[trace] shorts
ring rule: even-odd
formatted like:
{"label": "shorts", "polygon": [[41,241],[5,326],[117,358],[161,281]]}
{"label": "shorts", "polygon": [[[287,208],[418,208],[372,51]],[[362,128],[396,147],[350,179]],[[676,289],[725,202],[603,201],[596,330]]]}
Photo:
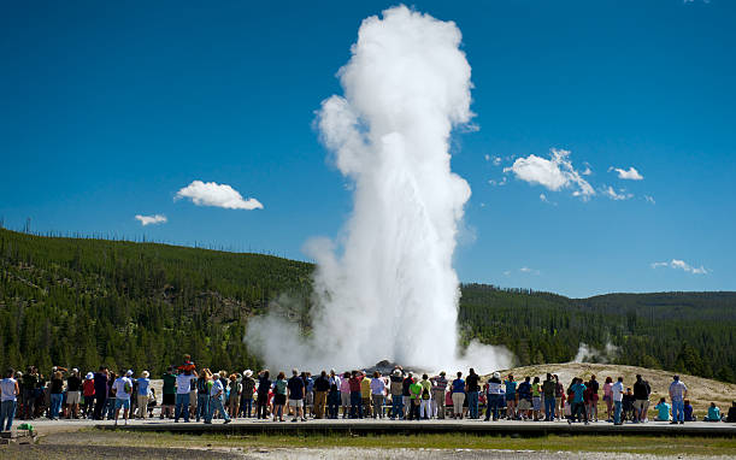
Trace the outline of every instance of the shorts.
{"label": "shorts", "polygon": [[[647,410],[649,405],[649,401],[647,400],[635,400],[633,405],[634,409],[638,412],[646,411]],[[646,412],[644,415],[646,416]]]}
{"label": "shorts", "polygon": [[541,397],[533,397],[532,402],[534,411],[538,411],[542,409],[542,402]]}
{"label": "shorts", "polygon": [[599,400],[599,398],[598,394],[591,394],[590,396],[590,400],[589,402],[593,404],[597,404]]}
{"label": "shorts", "polygon": [[273,404],[276,405],[284,405],[286,401],[286,395],[284,394],[275,394],[273,398]]}
{"label": "shorts", "polygon": [[509,393],[505,395],[505,400],[508,401],[515,401],[515,393]]}
{"label": "shorts", "polygon": [[531,401],[527,400],[528,399],[521,398],[518,403],[518,410],[523,411],[527,411],[532,409],[532,406]]}
{"label": "shorts", "polygon": [[66,397],[66,403],[69,405],[74,405],[79,404],[80,400],[80,391],[68,391]]}
{"label": "shorts", "polygon": [[174,406],[176,401],[176,395],[174,394],[163,394],[162,405],[167,406],[169,405]]}
{"label": "shorts", "polygon": [[303,400],[301,399],[289,399],[288,402],[288,406],[291,407],[297,408],[302,406]]}
{"label": "shorts", "polygon": [[116,399],[115,402],[115,409],[117,410],[122,408],[125,409],[130,409],[130,400],[128,399]]}
{"label": "shorts", "polygon": [[341,399],[341,405],[345,407],[350,406],[350,393],[348,392],[342,392],[340,393]]}

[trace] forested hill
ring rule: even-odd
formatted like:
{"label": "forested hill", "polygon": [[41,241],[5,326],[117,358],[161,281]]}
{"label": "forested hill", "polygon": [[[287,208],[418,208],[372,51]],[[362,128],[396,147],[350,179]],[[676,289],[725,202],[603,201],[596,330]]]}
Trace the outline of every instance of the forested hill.
{"label": "forested hill", "polygon": [[[110,366],[162,371],[167,365],[179,361],[182,353],[191,352],[199,362],[214,368],[236,369],[259,366],[243,339],[248,318],[264,312],[271,301],[284,294],[299,301],[291,303],[294,321],[307,322],[313,265],[265,255],[232,253],[159,244],[87,239],[41,237],[0,229],[0,368],[35,364],[46,370],[55,364],[89,369],[104,362]],[[736,365],[736,293],[690,293],[614,294],[583,299],[571,299],[554,294],[502,289],[486,285],[462,285],[460,320],[464,339],[479,338],[482,342],[505,345],[517,356],[519,365],[573,360],[582,341],[597,349],[610,348],[606,358],[618,363],[674,370],[734,382]]]}

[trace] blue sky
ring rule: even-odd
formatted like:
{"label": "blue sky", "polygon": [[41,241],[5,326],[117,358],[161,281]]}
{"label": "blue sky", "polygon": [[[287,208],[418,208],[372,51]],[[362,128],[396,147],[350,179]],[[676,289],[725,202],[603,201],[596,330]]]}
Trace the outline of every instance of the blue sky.
{"label": "blue sky", "polygon": [[[313,236],[335,236],[351,211],[351,197],[346,181],[331,163],[313,125],[321,100],[341,91],[335,72],[347,61],[361,20],[394,4],[381,2],[281,2],[268,6],[239,2],[125,2],[72,2],[7,3],[0,19],[0,213],[7,228],[20,229],[30,216],[34,231],[109,235],[191,245],[197,243],[241,251],[260,251],[304,260],[303,244]],[[552,291],[578,297],[602,293],[672,290],[735,290],[736,175],[736,2],[664,0],[617,2],[517,0],[478,2],[413,2],[416,9],[458,24],[472,71],[476,132],[458,132],[453,139],[453,167],[473,188],[455,264],[461,280]],[[188,196],[175,200],[177,192],[196,180],[225,184],[262,204],[263,209],[232,209],[195,205]],[[570,151],[565,160],[595,193],[585,199],[572,193],[580,188],[572,182],[553,191],[547,176],[519,175],[520,159],[558,170],[548,161],[552,148]],[[135,215],[166,215],[166,223],[142,225]],[[637,171],[642,180],[622,179],[611,167]]]}

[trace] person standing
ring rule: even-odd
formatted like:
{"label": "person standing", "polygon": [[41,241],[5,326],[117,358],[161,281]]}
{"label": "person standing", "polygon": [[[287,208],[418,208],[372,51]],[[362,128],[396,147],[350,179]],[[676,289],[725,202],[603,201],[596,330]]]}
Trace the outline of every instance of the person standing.
{"label": "person standing", "polygon": [[452,395],[453,411],[453,419],[462,419],[463,409],[463,405],[466,397],[465,392],[466,387],[465,382],[462,378],[462,372],[458,371],[457,374],[457,378],[453,380],[451,388]]}
{"label": "person standing", "polygon": [[448,384],[445,371],[441,371],[438,376],[435,376],[430,379],[433,384],[432,392],[433,412],[438,419],[445,420],[445,395]]}
{"label": "person standing", "polygon": [[115,397],[114,425],[117,425],[119,413],[122,407],[123,410],[124,425],[128,424],[130,405],[130,398],[132,391],[133,383],[127,376],[125,370],[122,370],[119,377],[114,382],[112,388],[112,393]]}
{"label": "person standing", "polygon": [[509,420],[513,420],[517,419],[517,414],[516,410],[517,402],[517,383],[514,379],[513,375],[509,373],[507,380],[504,381],[505,389],[505,396],[507,407],[507,417]]}
{"label": "person standing", "polygon": [[420,406],[420,418],[427,420],[432,417],[432,384],[429,379],[428,375],[425,373],[419,383],[422,386]]}
{"label": "person standing", "polygon": [[137,396],[138,418],[143,419],[147,418],[149,396],[150,390],[150,385],[149,372],[144,370],[141,375],[137,380]]}
{"label": "person standing", "polygon": [[379,371],[374,371],[373,377],[370,382],[371,397],[373,408],[372,415],[374,419],[384,417],[383,407],[384,403],[384,393],[387,386]]}
{"label": "person standing", "polygon": [[617,379],[616,383],[613,384],[611,388],[611,394],[614,406],[614,425],[622,425],[623,421],[621,416],[622,414],[622,409],[624,392],[623,377],[619,376]]}
{"label": "person standing", "polygon": [[63,397],[63,375],[61,371],[57,370],[53,374],[50,384],[50,396],[51,394],[49,417],[52,420],[58,420],[60,415]]}
{"label": "person standing", "polygon": [[527,419],[531,418],[532,402],[532,389],[529,376],[526,376],[523,382],[520,383],[517,390],[518,396],[518,419]]}
{"label": "person standing", "polygon": [[356,418],[363,419],[361,388],[361,383],[363,379],[362,373],[356,370],[355,369],[349,379],[350,399],[350,418]]}
{"label": "person standing", "polygon": [[469,373],[466,379],[466,396],[468,400],[469,412],[469,418],[476,419],[479,417],[478,410],[479,406],[478,399],[480,388],[480,377],[475,372],[473,368],[469,368]]}
{"label": "person standing", "polygon": [[81,398],[81,391],[82,381],[79,375],[79,371],[77,368],[73,368],[67,380],[66,403],[66,417],[69,419],[73,418],[78,419],[79,405]]}
{"label": "person standing", "polygon": [[342,418],[344,419],[348,417],[351,400],[350,378],[351,376],[349,372],[345,372],[342,376],[340,383],[340,388],[341,404],[343,412]]}
{"label": "person standing", "polygon": [[305,386],[304,382],[297,369],[292,369],[292,376],[288,381],[287,385],[288,395],[288,407],[294,411],[292,422],[297,422],[299,418],[303,421],[307,421],[303,409],[303,403]]}
{"label": "person standing", "polygon": [[0,431],[11,431],[15,415],[17,404],[17,398],[20,393],[18,382],[14,377],[15,373],[14,369],[10,368],[6,372],[4,379],[0,380]]}
{"label": "person standing", "polygon": [[328,393],[331,387],[329,378],[327,377],[327,373],[323,370],[320,375],[314,382],[314,392],[315,396],[314,401],[315,419],[323,419],[325,416],[325,410]]}
{"label": "person standing", "polygon": [[328,381],[329,381],[328,406],[328,419],[338,419],[339,409],[341,399],[340,394],[340,388],[341,382],[340,378],[336,373],[334,369],[331,369]]}
{"label": "person standing", "polygon": [[636,381],[633,387],[633,392],[635,400],[634,405],[634,419],[635,423],[643,423],[648,421],[648,417],[649,397],[651,393],[651,389],[649,384],[639,373],[636,377]]}
{"label": "person standing", "polygon": [[239,402],[241,397],[242,389],[242,385],[239,379],[238,374],[234,373],[229,376],[227,403],[227,409],[230,416],[233,420],[236,420],[239,408]]}
{"label": "person standing", "polygon": [[572,415],[568,422],[571,423],[574,421],[584,421],[585,425],[589,424],[585,406],[584,395],[587,388],[581,378],[575,378],[570,388],[570,392],[572,393]]}
{"label": "person standing", "polygon": [[607,422],[613,422],[613,405],[612,394],[611,389],[613,385],[613,381],[611,377],[607,377],[603,386],[603,399],[606,404],[607,416]]}
{"label": "person standing", "polygon": [[176,403],[177,396],[177,377],[174,373],[174,366],[169,366],[168,370],[163,376],[162,400],[161,419],[170,418],[174,415],[174,407]]}
{"label": "person standing", "polygon": [[669,389],[669,394],[671,399],[672,405],[673,420],[672,420],[671,424],[678,424],[676,423],[684,424],[684,400],[687,395],[688,390],[686,385],[680,380],[679,375],[675,375]]}
{"label": "person standing", "polygon": [[417,380],[411,384],[409,388],[410,394],[410,411],[408,419],[417,421],[421,419],[420,413],[421,399],[423,388],[420,382]]}
{"label": "person standing", "polygon": [[392,405],[391,410],[391,419],[404,419],[403,398],[403,371],[399,368],[395,368],[392,372],[389,378],[389,393],[391,397],[391,401]]}
{"label": "person standing", "polygon": [[85,418],[89,419],[93,418],[95,393],[94,376],[93,372],[88,372],[82,385],[82,390],[84,399],[83,412]]}
{"label": "person standing", "polygon": [[555,409],[557,405],[556,400],[556,390],[557,384],[550,373],[546,373],[546,379],[542,385],[542,390],[544,401],[545,421],[555,421]]}
{"label": "person standing", "polygon": [[189,409],[191,386],[191,381],[196,375],[190,366],[183,366],[183,370],[176,377],[176,387],[175,410],[175,423],[178,423],[179,418],[183,418],[185,423],[189,423]]}
{"label": "person standing", "polygon": [[274,393],[273,400],[273,421],[275,421],[278,416],[280,422],[284,421],[283,415],[284,416],[283,410],[286,403],[287,389],[288,383],[283,372],[279,372],[276,380],[273,384]]}
{"label": "person standing", "polygon": [[599,390],[599,384],[596,379],[596,375],[591,375],[590,379],[587,385],[589,393],[588,406],[586,412],[588,420],[597,422],[597,409],[599,398],[598,392]]}
{"label": "person standing", "polygon": [[27,420],[32,420],[35,418],[36,400],[35,392],[39,382],[39,377],[37,368],[34,366],[30,366],[27,373],[22,377],[22,402],[24,409],[23,418]]}
{"label": "person standing", "polygon": [[371,379],[367,375],[365,371],[362,371],[361,374],[362,378],[361,383],[361,406],[363,413],[363,417],[370,418],[372,414],[371,391],[371,385],[370,387]]}
{"label": "person standing", "polygon": [[252,416],[253,403],[253,399],[256,383],[252,376],[252,371],[248,369],[243,372],[240,411],[244,417],[249,418]]}
{"label": "person standing", "polygon": [[94,419],[97,420],[102,420],[104,415],[103,412],[107,402],[108,388],[108,369],[104,366],[100,366],[98,372],[94,374],[94,392],[95,396]]}
{"label": "person standing", "polygon": [[268,369],[260,371],[259,375],[258,386],[257,400],[256,415],[257,419],[262,419],[266,420],[268,417],[268,409],[269,393],[272,383],[270,380],[270,373]]}
{"label": "person standing", "polygon": [[301,377],[304,382],[305,386],[303,412],[305,417],[310,416],[308,415],[314,416],[314,380],[310,372],[302,372]]}
{"label": "person standing", "polygon": [[492,415],[493,421],[497,421],[499,417],[499,407],[501,403],[502,393],[502,381],[498,372],[494,372],[487,383],[487,406],[485,418],[485,421],[489,421]]}
{"label": "person standing", "polygon": [[212,380],[212,385],[210,391],[210,399],[209,408],[204,423],[207,424],[211,424],[216,411],[219,412],[224,419],[224,424],[229,424],[231,420],[224,406],[224,398],[225,388],[222,382],[226,375],[226,372],[218,374],[214,374]]}
{"label": "person standing", "polygon": [[540,382],[540,378],[537,376],[535,376],[532,385],[532,396],[533,416],[534,421],[538,421],[541,420],[542,404],[542,386]]}

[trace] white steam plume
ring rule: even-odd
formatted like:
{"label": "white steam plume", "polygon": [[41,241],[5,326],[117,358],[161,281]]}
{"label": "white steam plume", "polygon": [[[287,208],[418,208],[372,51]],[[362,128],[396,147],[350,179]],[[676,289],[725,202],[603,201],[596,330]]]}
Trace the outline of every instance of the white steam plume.
{"label": "white steam plume", "polygon": [[329,240],[313,240],[306,247],[319,264],[315,277],[316,302],[311,337],[302,341],[298,329],[274,315],[251,320],[247,339],[270,365],[281,366],[333,367],[347,369],[368,366],[385,359],[434,371],[445,366],[475,365],[480,370],[507,367],[510,355],[505,350],[473,344],[467,349],[472,356],[459,357],[457,317],[460,284],[451,263],[464,206],[471,194],[469,184],[450,169],[449,138],[453,127],[468,123],[472,116],[470,109],[471,69],[460,47],[461,33],[453,22],[444,22],[401,6],[383,11],[383,19],[375,16],[363,20],[350,62],[339,71],[345,97],[333,96],[323,101],[317,122],[325,145],[334,152],[337,168],[354,182],[354,210],[338,248]]}

